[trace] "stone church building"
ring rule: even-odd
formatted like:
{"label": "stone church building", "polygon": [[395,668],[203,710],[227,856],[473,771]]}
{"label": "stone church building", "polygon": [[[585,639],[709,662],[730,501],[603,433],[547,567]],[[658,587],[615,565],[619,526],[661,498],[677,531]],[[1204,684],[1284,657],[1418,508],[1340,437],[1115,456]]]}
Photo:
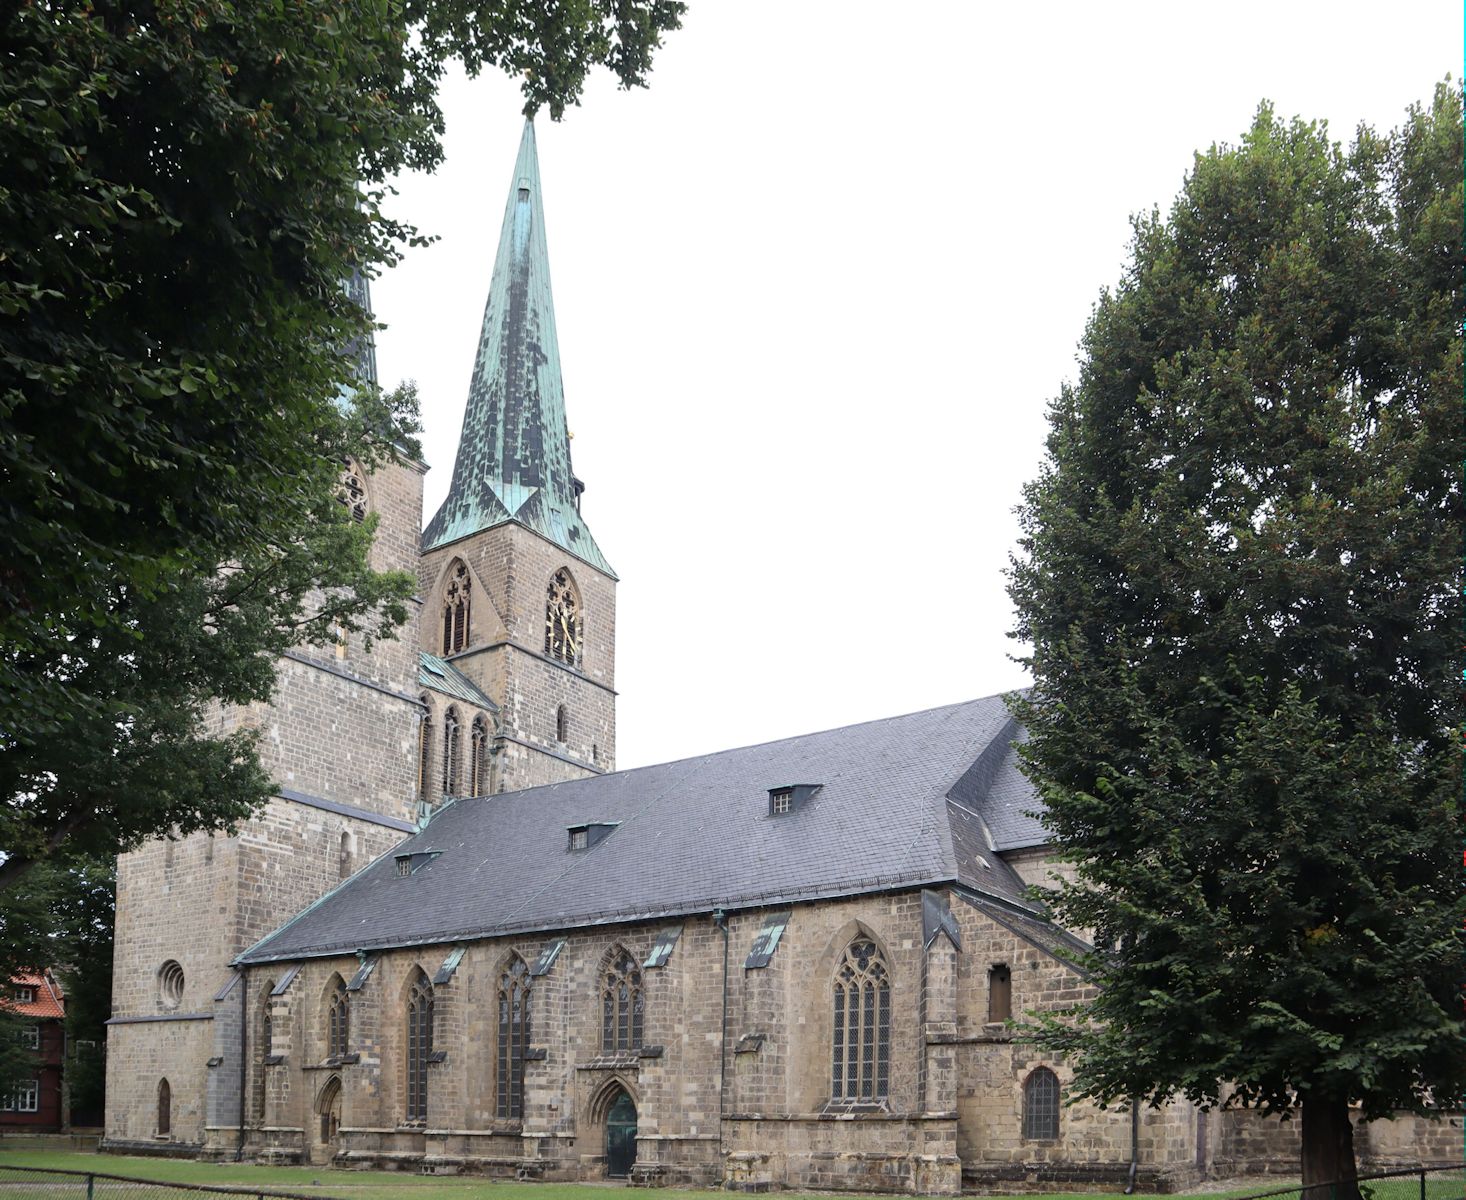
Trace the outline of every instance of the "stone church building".
{"label": "stone church building", "polygon": [[[1073,1003],[1088,985],[1064,957],[1084,944],[1048,921],[1027,890],[1051,871],[1035,798],[1015,765],[1020,730],[997,697],[631,771],[615,771],[615,574],[584,521],[570,457],[533,127],[526,125],[513,174],[449,495],[424,529],[422,463],[398,460],[368,475],[348,465],[342,497],[358,517],[377,514],[376,566],[417,570],[421,603],[397,641],[301,649],[283,658],[273,703],[218,713],[218,728],[256,728],[276,796],[233,836],[159,840],[119,859],[114,1015],[109,1026],[106,1146],[115,1149],[560,1180],[625,1177],[634,1182],[952,1193],[967,1188],[1123,1183],[1133,1169],[1146,1189],[1296,1160],[1296,1133],[1237,1114],[1200,1113],[1184,1101],[1133,1116],[1065,1103],[1070,1067],[1011,1036],[1008,1017]],[[1460,1142],[1457,1125],[1392,1122],[1359,1131],[1365,1158],[1430,1158],[1423,1141]]]}

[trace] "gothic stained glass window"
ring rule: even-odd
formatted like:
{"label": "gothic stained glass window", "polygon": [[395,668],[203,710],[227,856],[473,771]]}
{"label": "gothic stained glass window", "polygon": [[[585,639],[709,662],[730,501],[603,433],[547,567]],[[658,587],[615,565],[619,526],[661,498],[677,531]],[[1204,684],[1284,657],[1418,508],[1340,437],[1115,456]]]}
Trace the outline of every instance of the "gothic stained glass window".
{"label": "gothic stained glass window", "polygon": [[427,1073],[433,1038],[433,989],[427,978],[419,971],[409,991],[407,1007],[406,1048],[406,1094],[405,1117],[408,1122],[425,1122],[427,1117]]}
{"label": "gothic stained glass window", "polygon": [[327,1058],[339,1058],[345,1056],[349,1049],[349,998],[344,980],[338,975],[335,979],[328,1002],[327,1021]]}
{"label": "gothic stained glass window", "polygon": [[487,795],[489,791],[488,778],[488,766],[490,754],[488,725],[486,719],[481,715],[473,722],[471,740],[469,793],[475,796]]}
{"label": "gothic stained glass window", "polygon": [[875,944],[867,938],[857,938],[847,947],[836,970],[833,991],[834,1008],[831,1098],[834,1102],[854,1104],[876,1104],[886,1099],[889,1089],[891,1010],[889,973]]}
{"label": "gothic stained glass window", "polygon": [[458,711],[451,707],[445,715],[441,785],[442,795],[444,799],[457,793],[459,776],[460,733]]}
{"label": "gothic stained glass window", "polygon": [[467,566],[460,560],[455,560],[448,570],[448,580],[444,595],[442,652],[445,656],[463,650],[469,643],[471,620],[471,582]]}
{"label": "gothic stained glass window", "polygon": [[578,593],[568,571],[562,568],[555,573],[548,586],[544,651],[549,657],[573,666],[579,664],[582,623]]}
{"label": "gothic stained glass window", "polygon": [[608,1053],[640,1049],[642,1044],[644,1002],[641,972],[634,959],[622,949],[617,954],[602,982],[602,1051]]}
{"label": "gothic stained glass window", "polygon": [[498,993],[497,1117],[516,1120],[523,1117],[523,1086],[525,1054],[530,1034],[530,979],[528,967],[517,955],[500,978]]}
{"label": "gothic stained glass window", "polygon": [[1060,1088],[1058,1079],[1054,1072],[1046,1067],[1037,1067],[1024,1083],[1023,1134],[1024,1139],[1053,1140],[1059,1137]]}

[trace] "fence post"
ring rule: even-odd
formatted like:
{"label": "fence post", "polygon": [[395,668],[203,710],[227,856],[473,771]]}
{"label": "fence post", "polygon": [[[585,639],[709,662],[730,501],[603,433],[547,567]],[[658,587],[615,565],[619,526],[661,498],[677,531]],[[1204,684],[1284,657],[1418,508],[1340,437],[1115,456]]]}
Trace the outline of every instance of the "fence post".
{"label": "fence post", "polygon": [[94,1175],[88,1173],[87,1180],[86,1194],[87,1200],[94,1200]]}
{"label": "fence post", "polygon": [[1423,1167],[1420,1172],[1420,1200],[1426,1200],[1426,1172]]}

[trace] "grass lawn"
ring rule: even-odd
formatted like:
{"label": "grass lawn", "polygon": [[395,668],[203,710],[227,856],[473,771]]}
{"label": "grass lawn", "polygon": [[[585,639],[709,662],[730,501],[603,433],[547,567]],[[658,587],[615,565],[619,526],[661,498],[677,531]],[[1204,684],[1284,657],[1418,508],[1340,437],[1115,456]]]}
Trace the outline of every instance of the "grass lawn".
{"label": "grass lawn", "polygon": [[[323,1200],[607,1200],[607,1184],[525,1184],[488,1181],[473,1177],[427,1176],[375,1171],[338,1171],[320,1167],[272,1167],[229,1163],[219,1164],[177,1159],[132,1157],[75,1152],[18,1150],[0,1152],[0,1180],[6,1180],[5,1166],[18,1166],[94,1172],[156,1181],[266,1188],[321,1196]],[[658,1189],[634,1193],[662,1200],[726,1200],[727,1192]],[[1207,1193],[1206,1200],[1225,1200],[1263,1190],[1266,1185]],[[1119,1195],[1077,1192],[1087,1200],[1127,1200]],[[1057,1196],[1023,1198],[1027,1200],[1062,1200]],[[1278,1180],[1273,1187],[1287,1187],[1288,1180]]]}

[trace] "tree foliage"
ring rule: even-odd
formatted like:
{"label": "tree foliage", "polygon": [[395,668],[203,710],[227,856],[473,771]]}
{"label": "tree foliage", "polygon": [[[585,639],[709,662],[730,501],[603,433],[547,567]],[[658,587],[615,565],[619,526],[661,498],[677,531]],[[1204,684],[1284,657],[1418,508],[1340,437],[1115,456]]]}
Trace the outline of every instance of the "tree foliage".
{"label": "tree foliage", "polygon": [[1346,151],[1318,124],[1281,120],[1265,105],[1240,144],[1201,153],[1169,213],[1136,219],[1131,259],[1119,287],[1102,295],[1083,338],[1081,378],[1052,404],[1047,459],[1020,509],[1024,533],[1009,584],[1035,685],[1015,706],[1033,736],[1024,756],[1060,849],[1079,874],[1052,902],[1071,925],[1097,930],[1096,1002],[1037,1028],[1042,1043],[1073,1055],[1079,1092],[1106,1104],[1184,1096],[1302,1114],[1305,1182],[1354,1174],[1347,1105],[1369,1118],[1450,1101],[1466,1087],[1460,967],[1466,947],[1459,857],[1463,831],[1453,672],[1460,629],[1462,149],[1461,91],[1447,83],[1388,138],[1362,127]]}
{"label": "tree foliage", "polygon": [[23,0],[0,13],[0,464],[0,837],[0,887],[61,848],[119,850],[166,829],[227,828],[268,793],[246,735],[211,740],[199,727],[209,702],[246,703],[269,695],[273,659],[286,645],[354,632],[381,637],[404,618],[413,580],[370,570],[368,528],[355,527],[332,501],[344,460],[415,454],[412,393],[384,396],[358,379],[351,347],[371,326],[342,283],[391,265],[416,232],[386,212],[391,172],[437,164],[442,120],[434,92],[448,59],[520,73],[528,112],[576,103],[590,70],[605,65],[627,86],[643,84],[661,32],[677,26],[683,5],[665,0],[577,0],[549,6],[526,0],[279,0],[251,6],[224,0],[104,0],[78,6]]}

